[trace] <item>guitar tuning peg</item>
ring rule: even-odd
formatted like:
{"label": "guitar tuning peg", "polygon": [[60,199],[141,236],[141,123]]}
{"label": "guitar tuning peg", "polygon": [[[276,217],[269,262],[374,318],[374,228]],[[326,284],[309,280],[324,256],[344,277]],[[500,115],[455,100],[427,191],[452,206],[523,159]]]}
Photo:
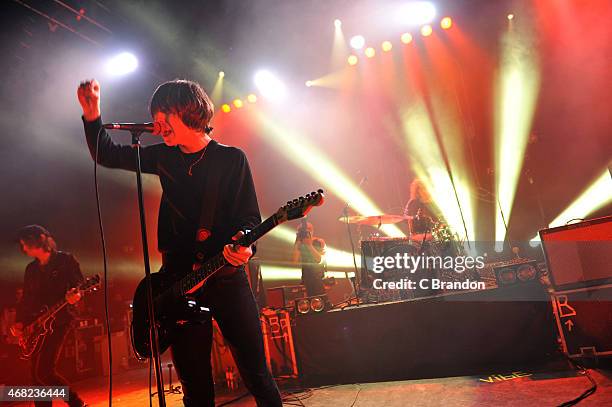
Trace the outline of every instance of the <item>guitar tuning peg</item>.
{"label": "guitar tuning peg", "polygon": [[294,199],[293,202],[295,204],[296,204],[300,201],[298,199]]}
{"label": "guitar tuning peg", "polygon": [[317,191],[319,194],[323,194],[325,192],[321,189],[317,189],[319,190]]}

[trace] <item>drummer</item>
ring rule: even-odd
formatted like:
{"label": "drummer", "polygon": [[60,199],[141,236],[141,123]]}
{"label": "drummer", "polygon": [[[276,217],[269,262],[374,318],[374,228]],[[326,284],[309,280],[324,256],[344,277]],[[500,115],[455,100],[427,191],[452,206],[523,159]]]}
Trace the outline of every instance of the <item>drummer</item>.
{"label": "drummer", "polygon": [[410,185],[410,198],[405,207],[403,214],[409,217],[408,222],[409,236],[414,240],[421,240],[424,236],[428,241],[431,237],[431,229],[434,223],[438,222],[440,217],[438,209],[432,199],[424,184],[416,177]]}

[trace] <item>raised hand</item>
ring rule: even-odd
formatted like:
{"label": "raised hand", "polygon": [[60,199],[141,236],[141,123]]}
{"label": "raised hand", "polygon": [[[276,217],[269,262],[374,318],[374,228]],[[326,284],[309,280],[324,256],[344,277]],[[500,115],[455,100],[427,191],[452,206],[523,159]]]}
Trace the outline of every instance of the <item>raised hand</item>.
{"label": "raised hand", "polygon": [[92,121],[100,117],[100,85],[97,80],[93,79],[81,81],[79,88],[78,86],[77,94],[79,102],[83,110],[83,116],[88,121]]}

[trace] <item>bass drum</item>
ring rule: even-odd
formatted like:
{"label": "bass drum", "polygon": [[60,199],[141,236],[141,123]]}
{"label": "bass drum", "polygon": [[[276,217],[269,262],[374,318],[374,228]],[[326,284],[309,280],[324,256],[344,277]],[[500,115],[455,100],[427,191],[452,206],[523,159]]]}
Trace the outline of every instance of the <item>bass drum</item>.
{"label": "bass drum", "polygon": [[[429,296],[436,294],[435,290],[420,288],[420,281],[424,279],[430,280],[437,277],[437,271],[433,269],[429,269],[420,265],[415,270],[413,260],[429,255],[421,250],[420,244],[411,243],[409,244],[403,244],[388,248],[383,255],[386,258],[390,257],[396,260],[393,268],[387,269],[383,273],[383,281],[394,281],[399,282],[408,280],[413,282],[413,289],[406,287],[398,290],[397,297],[402,300],[411,299]],[[396,263],[399,258],[399,264]],[[429,287],[430,283],[425,285]]]}
{"label": "bass drum", "polygon": [[[416,270],[412,270],[413,263],[411,259],[421,256],[420,245],[412,243],[409,239],[383,239],[385,240],[361,241],[362,253],[362,286],[367,294],[366,302],[382,302],[395,301],[423,297],[435,294],[432,290],[419,288],[419,280],[435,278],[436,271],[420,267]],[[382,283],[413,281],[414,288],[403,287],[398,289],[382,288],[375,288],[373,282],[380,279]],[[377,272],[381,266],[383,268],[382,272]],[[384,260],[374,260],[380,257]]]}

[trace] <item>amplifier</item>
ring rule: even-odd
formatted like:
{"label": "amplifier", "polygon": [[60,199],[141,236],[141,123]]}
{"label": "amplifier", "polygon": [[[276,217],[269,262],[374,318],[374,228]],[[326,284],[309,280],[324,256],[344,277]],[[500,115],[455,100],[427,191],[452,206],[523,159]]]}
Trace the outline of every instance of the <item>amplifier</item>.
{"label": "amplifier", "polygon": [[69,332],[66,338],[57,362],[57,367],[61,374],[70,380],[78,380],[102,374],[102,368],[99,355],[99,346],[96,339],[104,333],[104,328],[101,324],[89,325],[84,324]]}
{"label": "amplifier", "polygon": [[294,308],[294,300],[306,297],[307,295],[305,286],[301,285],[297,285],[293,286],[284,286],[267,289],[267,307],[278,309],[285,308]]}
{"label": "amplifier", "polygon": [[564,352],[570,357],[591,357],[607,355],[612,355],[612,304],[612,284],[602,286],[554,292],[551,297],[558,329]]}
{"label": "amplifier", "polygon": [[577,223],[548,229],[540,230],[539,233],[552,285],[557,290],[565,290],[612,283],[612,216],[608,216]]}

